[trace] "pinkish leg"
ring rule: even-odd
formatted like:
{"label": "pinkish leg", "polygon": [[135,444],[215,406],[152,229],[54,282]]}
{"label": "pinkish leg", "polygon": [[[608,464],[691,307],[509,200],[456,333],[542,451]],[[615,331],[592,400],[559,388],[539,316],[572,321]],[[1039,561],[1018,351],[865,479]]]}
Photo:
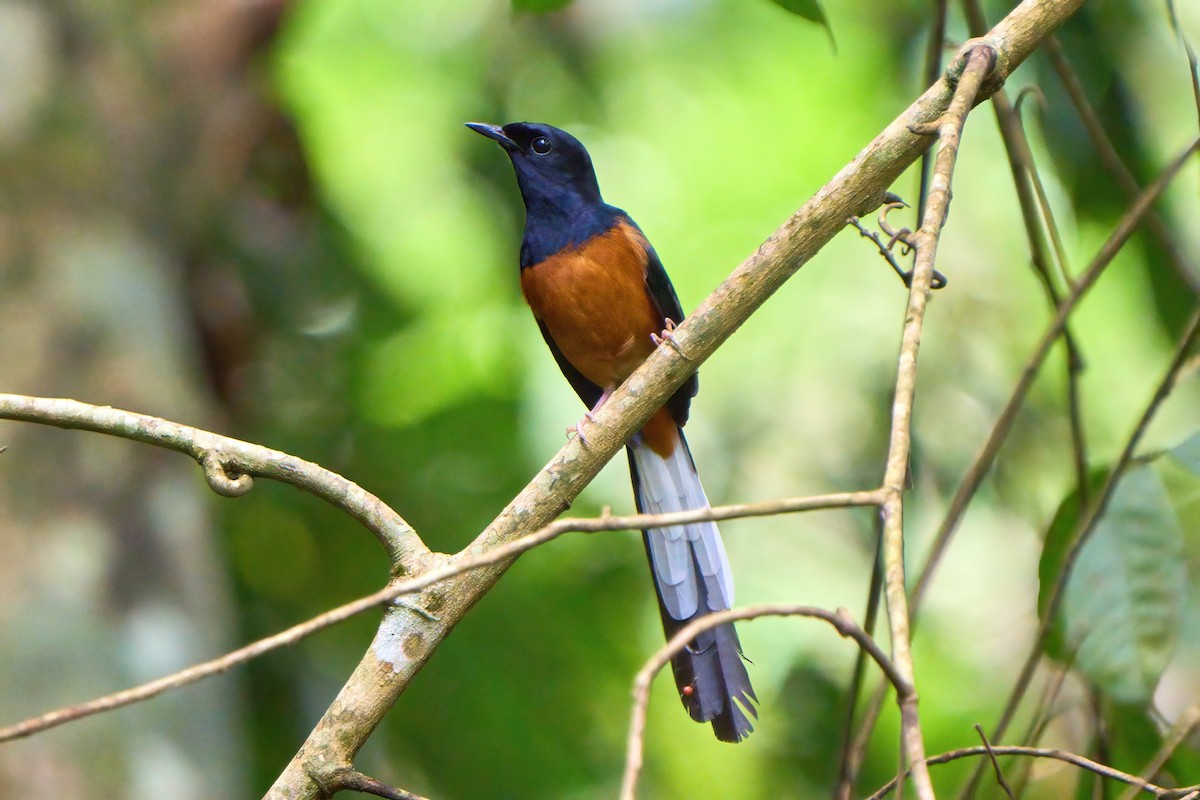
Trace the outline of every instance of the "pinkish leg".
{"label": "pinkish leg", "polygon": [[594,415],[609,398],[614,390],[605,388],[600,397],[591,409],[585,413],[584,417],[589,421],[593,419]]}
{"label": "pinkish leg", "polygon": [[592,408],[585,412],[584,416],[576,423],[566,429],[568,439],[572,433],[576,434],[585,446],[589,443],[587,438],[583,431],[584,424],[593,421],[594,415],[612,394],[612,389],[605,389],[600,397]]}
{"label": "pinkish leg", "polygon": [[676,327],[676,323],[669,318],[666,318],[664,328],[659,334],[651,333],[650,337],[653,343],[658,346],[666,342],[676,350],[681,356],[688,357],[675,337],[673,331]]}

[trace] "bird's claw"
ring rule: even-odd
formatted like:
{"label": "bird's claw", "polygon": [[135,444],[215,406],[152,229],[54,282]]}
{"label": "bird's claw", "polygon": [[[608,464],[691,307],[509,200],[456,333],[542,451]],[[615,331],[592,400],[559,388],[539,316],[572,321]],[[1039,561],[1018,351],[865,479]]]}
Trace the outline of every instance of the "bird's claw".
{"label": "bird's claw", "polygon": [[[590,444],[583,430],[585,419],[581,419],[580,421],[566,428],[566,435],[569,440],[573,434],[578,437],[581,443],[585,446]],[[590,422],[590,412],[584,416]]]}
{"label": "bird's claw", "polygon": [[595,414],[611,395],[612,390],[604,390],[599,398],[593,407],[585,412],[582,418],[575,424],[566,428],[566,434],[569,439],[573,432],[580,440],[583,445],[587,446],[589,442],[583,430],[585,424],[593,422]]}
{"label": "bird's claw", "polygon": [[689,358],[674,335],[673,332],[676,327],[676,323],[669,318],[665,318],[665,328],[659,334],[651,333],[650,337],[655,346],[661,346],[664,342],[668,344],[685,358]]}

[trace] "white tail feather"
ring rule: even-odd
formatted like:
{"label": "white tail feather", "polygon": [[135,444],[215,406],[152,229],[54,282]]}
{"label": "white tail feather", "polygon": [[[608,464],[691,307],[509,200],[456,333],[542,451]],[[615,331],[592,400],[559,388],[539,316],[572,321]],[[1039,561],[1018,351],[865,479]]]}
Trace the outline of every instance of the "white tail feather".
{"label": "white tail feather", "polygon": [[[686,525],[647,530],[652,566],[662,588],[663,602],[671,616],[677,620],[689,620],[699,609],[701,592],[697,581],[704,582],[707,610],[714,611],[732,607],[734,596],[732,573],[719,531],[714,522],[700,522]],[[666,513],[705,508],[709,505],[684,441],[680,438],[671,454],[665,459],[643,444],[635,444],[631,449],[640,481],[639,490],[642,509],[645,513]]]}

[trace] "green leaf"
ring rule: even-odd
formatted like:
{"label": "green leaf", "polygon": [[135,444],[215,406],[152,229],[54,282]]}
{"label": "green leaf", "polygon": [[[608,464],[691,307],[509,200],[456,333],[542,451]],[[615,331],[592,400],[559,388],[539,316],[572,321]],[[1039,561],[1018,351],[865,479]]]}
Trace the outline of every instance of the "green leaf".
{"label": "green leaf", "polygon": [[1162,747],[1163,737],[1160,729],[1154,718],[1155,712],[1144,704],[1130,705],[1109,700],[1099,702],[1097,710],[1104,723],[1108,738],[1106,764],[1122,770],[1140,773],[1146,764],[1151,762]]}
{"label": "green leaf", "polygon": [[[1047,607],[1054,583],[1061,571],[1072,536],[1079,522],[1079,496],[1077,489],[1066,496],[1056,511],[1043,542],[1043,548],[1039,562],[1038,619],[1046,619]],[[1044,647],[1046,655],[1064,663],[1071,663],[1074,659],[1074,652],[1064,643],[1060,612],[1049,632]],[[1104,480],[1104,473],[1094,473],[1089,478],[1089,494],[1094,495]]]}
{"label": "green leaf", "polygon": [[[1104,514],[1076,558],[1046,649],[1049,656],[1072,663],[1094,684],[1120,703],[1143,703],[1149,700],[1173,649],[1186,588],[1181,530],[1160,476],[1152,465],[1131,466],[1118,484]],[[1074,493],[1064,500],[1048,531],[1039,568],[1040,588],[1039,609],[1043,614],[1052,586],[1060,572],[1078,524],[1078,499]],[[1097,475],[1091,497],[1095,497],[1101,481]]]}
{"label": "green leaf", "polygon": [[824,12],[818,0],[771,0],[777,5],[791,13],[818,24],[829,30],[829,24]]}
{"label": "green leaf", "polygon": [[536,13],[547,13],[559,10],[571,4],[572,0],[512,0],[512,6],[514,11]]}
{"label": "green leaf", "polygon": [[1181,444],[1169,451],[1169,455],[1182,466],[1197,476],[1200,476],[1200,432],[1193,435]]}

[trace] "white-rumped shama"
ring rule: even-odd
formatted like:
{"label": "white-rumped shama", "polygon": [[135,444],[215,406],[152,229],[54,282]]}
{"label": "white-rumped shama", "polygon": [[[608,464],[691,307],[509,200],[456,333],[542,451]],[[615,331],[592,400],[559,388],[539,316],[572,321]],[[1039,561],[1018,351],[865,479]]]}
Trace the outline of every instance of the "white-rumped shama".
{"label": "white-rumped shama", "polygon": [[[550,125],[520,122],[500,126],[468,122],[470,128],[500,144],[511,158],[527,214],[520,254],[521,286],[545,339],[567,380],[590,409],[595,410],[656,348],[655,336],[683,318],[680,302],[654,249],[635,222],[622,210],[603,202],[589,154],[575,137]],[[657,592],[664,629],[668,639],[694,618],[732,607],[734,596],[732,573],[718,528],[712,521],[643,531],[643,536]],[[711,723],[718,739],[736,743],[753,731],[750,715],[757,716],[756,703],[733,624],[725,624],[702,634],[671,660],[683,704],[694,720]],[[694,373],[626,445],[637,508],[642,513],[664,513],[708,507],[682,428],[699,383]]]}

